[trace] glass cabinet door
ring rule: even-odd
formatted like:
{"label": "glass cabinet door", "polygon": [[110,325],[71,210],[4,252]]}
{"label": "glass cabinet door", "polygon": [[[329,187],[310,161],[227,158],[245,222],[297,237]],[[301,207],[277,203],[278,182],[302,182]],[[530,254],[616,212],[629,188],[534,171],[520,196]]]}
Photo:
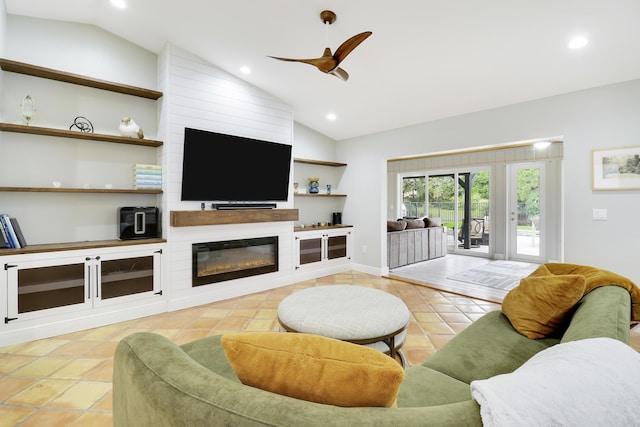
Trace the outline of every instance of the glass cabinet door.
{"label": "glass cabinet door", "polygon": [[85,263],[22,269],[18,271],[18,313],[23,313],[83,303],[85,298]]}
{"label": "glass cabinet door", "polygon": [[302,264],[307,264],[316,262],[320,262],[322,259],[322,236],[317,238],[301,239],[299,241],[299,262],[302,266]]}
{"label": "glass cabinet door", "polygon": [[332,259],[343,258],[347,256],[347,235],[341,235],[339,236],[329,236],[327,239],[327,258]]}
{"label": "glass cabinet door", "polygon": [[154,287],[153,279],[154,275],[153,256],[147,256],[138,258],[129,258],[114,260],[102,261],[100,264],[100,285],[101,293],[100,295],[103,300],[121,296],[153,291]]}
{"label": "glass cabinet door", "polygon": [[54,309],[58,311],[73,310],[80,305],[90,306],[91,300],[88,283],[89,279],[88,273],[90,268],[89,264],[81,257],[54,260],[11,263],[4,264],[7,274],[7,321],[14,320],[18,318],[29,318],[44,310]]}
{"label": "glass cabinet door", "polygon": [[160,251],[145,251],[126,254],[103,255],[96,258],[97,294],[97,303],[117,298],[152,292],[156,293],[160,292]]}

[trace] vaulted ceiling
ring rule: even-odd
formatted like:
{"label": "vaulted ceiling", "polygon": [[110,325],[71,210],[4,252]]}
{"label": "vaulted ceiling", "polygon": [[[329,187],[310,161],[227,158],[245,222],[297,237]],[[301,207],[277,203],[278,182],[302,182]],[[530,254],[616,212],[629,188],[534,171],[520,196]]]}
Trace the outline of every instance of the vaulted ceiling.
{"label": "vaulted ceiling", "polygon": [[[107,0],[4,0],[9,14],[93,24],[154,52],[158,52],[168,43],[181,47],[292,105],[295,120],[332,138],[338,140],[608,84],[640,78],[640,56],[634,44],[640,41],[640,0],[403,0],[394,2],[379,0],[126,0],[128,7],[118,10]],[[351,53],[341,65],[351,76],[347,82],[320,72],[310,65],[277,61],[266,55],[300,58],[321,57],[327,38],[333,52],[347,38],[364,31],[373,31],[372,35]],[[320,19],[320,12],[326,8],[337,13],[337,20],[327,29]],[[571,50],[566,45],[577,34],[588,38],[589,42],[583,49]],[[241,74],[241,66],[251,67],[251,75]],[[326,120],[327,113],[335,113],[336,121]]]}

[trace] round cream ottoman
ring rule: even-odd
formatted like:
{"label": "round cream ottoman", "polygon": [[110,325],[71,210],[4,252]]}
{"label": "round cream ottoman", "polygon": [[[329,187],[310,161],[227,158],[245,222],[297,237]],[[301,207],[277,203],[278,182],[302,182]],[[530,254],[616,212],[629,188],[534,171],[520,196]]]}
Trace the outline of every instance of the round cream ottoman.
{"label": "round cream ottoman", "polygon": [[349,285],[331,285],[309,288],[293,293],[282,300],[277,311],[279,323],[284,331],[315,334],[368,346],[388,354],[394,358],[399,357],[404,367],[404,358],[398,349],[404,344],[410,312],[402,300],[384,291],[365,287]]}

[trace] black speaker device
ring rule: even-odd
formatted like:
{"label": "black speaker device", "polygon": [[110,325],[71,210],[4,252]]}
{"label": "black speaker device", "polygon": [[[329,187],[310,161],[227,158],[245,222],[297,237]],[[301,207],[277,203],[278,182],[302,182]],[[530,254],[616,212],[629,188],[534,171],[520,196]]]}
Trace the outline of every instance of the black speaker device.
{"label": "black speaker device", "polygon": [[332,215],[332,222],[334,225],[338,225],[342,224],[342,213],[340,212],[334,212]]}
{"label": "black speaker device", "polygon": [[160,231],[160,226],[159,209],[156,207],[120,207],[118,210],[119,224],[119,239],[124,240],[158,238],[161,236]]}

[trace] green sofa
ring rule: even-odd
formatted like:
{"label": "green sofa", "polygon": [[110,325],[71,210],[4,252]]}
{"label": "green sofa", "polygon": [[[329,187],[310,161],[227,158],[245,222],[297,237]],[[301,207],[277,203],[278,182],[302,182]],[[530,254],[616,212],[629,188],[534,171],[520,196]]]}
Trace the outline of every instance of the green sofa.
{"label": "green sofa", "polygon": [[149,333],[135,333],[122,340],[116,349],[113,382],[113,419],[115,427],[134,426],[351,426],[481,426],[480,406],[471,398],[470,385],[472,380],[484,379],[500,374],[512,372],[535,354],[557,343],[596,337],[609,337],[628,343],[631,305],[629,291],[617,286],[605,286],[592,291],[582,298],[566,327],[554,338],[531,340],[515,331],[506,317],[499,311],[489,312],[467,328],[421,365],[408,368],[398,396],[398,408],[346,408],[307,402],[246,386],[239,382],[227,360],[218,335],[178,346],[161,336]]}

